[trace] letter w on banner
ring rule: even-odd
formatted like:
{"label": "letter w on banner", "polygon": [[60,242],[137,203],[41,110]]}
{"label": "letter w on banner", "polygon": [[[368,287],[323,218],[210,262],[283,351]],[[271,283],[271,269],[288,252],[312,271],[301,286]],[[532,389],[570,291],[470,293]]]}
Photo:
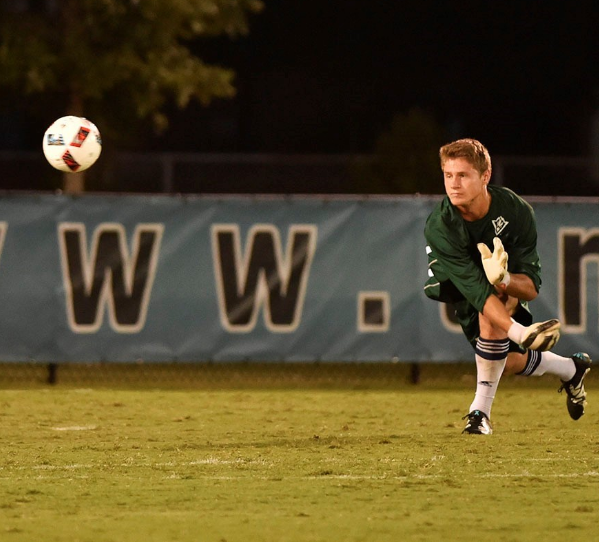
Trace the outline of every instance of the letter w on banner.
{"label": "letter w on banner", "polygon": [[279,229],[271,224],[256,224],[248,232],[244,254],[242,253],[239,226],[235,224],[214,224],[212,228],[212,246],[216,285],[218,295],[221,324],[227,331],[242,333],[252,331],[256,325],[259,309],[263,308],[266,328],[274,332],[292,332],[298,327],[301,318],[310,269],[316,247],[317,229],[315,225],[292,225],[289,229],[286,254],[284,258]]}
{"label": "letter w on banner", "polygon": [[99,330],[103,321],[105,307],[108,307],[111,328],[120,333],[136,333],[142,329],[146,321],[147,309],[155,276],[158,257],[164,226],[160,224],[138,224],[134,232],[131,253],[128,248],[126,233],[122,223],[101,223],[94,231],[89,252],[87,244],[85,224],[80,223],[63,223],[58,226],[64,289],[66,293],[69,325],[75,333],[93,333]]}

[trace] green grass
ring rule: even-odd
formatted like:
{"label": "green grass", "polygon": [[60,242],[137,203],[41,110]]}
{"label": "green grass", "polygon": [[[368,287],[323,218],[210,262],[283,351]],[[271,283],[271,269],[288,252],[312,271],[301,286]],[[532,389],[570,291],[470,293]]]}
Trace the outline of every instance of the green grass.
{"label": "green grass", "polygon": [[0,390],[0,541],[132,542],[377,541],[535,541],[594,540],[599,509],[599,437],[591,387],[589,412],[578,422],[570,421],[556,384],[507,379],[500,386],[493,412],[495,434],[490,437],[462,435],[463,416],[472,398],[473,384],[454,379],[447,385],[398,385],[393,389],[322,389],[316,386],[305,389],[131,389],[79,388],[68,385]]}

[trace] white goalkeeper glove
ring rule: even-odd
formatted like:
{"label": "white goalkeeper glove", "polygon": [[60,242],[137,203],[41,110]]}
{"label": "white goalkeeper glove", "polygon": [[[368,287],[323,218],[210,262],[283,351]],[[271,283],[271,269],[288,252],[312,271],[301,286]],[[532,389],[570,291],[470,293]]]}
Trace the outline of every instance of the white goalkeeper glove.
{"label": "white goalkeeper glove", "polygon": [[560,322],[556,319],[552,319],[547,321],[533,324],[527,327],[525,327],[515,321],[508,331],[508,337],[525,348],[532,350],[545,351],[552,349],[558,341],[560,337]]}
{"label": "white goalkeeper glove", "polygon": [[494,247],[493,254],[485,243],[479,243],[477,247],[480,253],[484,270],[488,281],[493,285],[504,284],[506,287],[510,281],[510,275],[507,269],[508,254],[505,250],[499,237],[495,237],[493,241]]}

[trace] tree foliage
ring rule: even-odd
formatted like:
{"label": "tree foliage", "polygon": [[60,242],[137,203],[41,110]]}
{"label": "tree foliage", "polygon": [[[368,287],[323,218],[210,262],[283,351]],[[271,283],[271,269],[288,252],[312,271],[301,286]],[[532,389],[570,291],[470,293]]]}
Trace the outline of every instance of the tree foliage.
{"label": "tree foliage", "polygon": [[49,2],[28,2],[38,5],[38,9],[19,10],[11,0],[3,0],[0,7],[0,84],[26,98],[34,107],[40,100],[59,101],[63,106],[63,114],[87,116],[103,127],[113,126],[123,119],[151,119],[155,127],[164,128],[167,123],[165,108],[173,102],[183,109],[193,98],[207,105],[215,98],[228,98],[235,94],[233,71],[226,67],[206,63],[189,49],[196,40],[221,36],[235,37],[248,33],[250,16],[263,8],[261,0],[64,0]]}
{"label": "tree foliage", "polygon": [[170,97],[182,108],[194,97],[207,105],[214,97],[228,97],[234,94],[232,70],[219,66],[210,66],[191,53],[188,44],[198,37],[226,35],[233,37],[248,32],[248,13],[260,11],[261,3],[257,0],[64,0],[55,3],[55,8],[24,14],[5,9],[1,19],[0,66],[3,82],[29,94],[54,92],[67,93],[71,110],[74,114],[81,113],[81,106],[108,99],[113,93],[126,94],[140,119],[152,115],[157,123],[164,123],[162,108]]}
{"label": "tree foliage", "polygon": [[382,133],[375,142],[372,157],[366,162],[358,163],[351,169],[357,192],[372,193],[406,194],[415,193],[441,193],[443,189],[441,182],[438,152],[440,145],[444,143],[443,130],[431,115],[423,110],[416,108],[405,113],[395,115],[388,130]]}

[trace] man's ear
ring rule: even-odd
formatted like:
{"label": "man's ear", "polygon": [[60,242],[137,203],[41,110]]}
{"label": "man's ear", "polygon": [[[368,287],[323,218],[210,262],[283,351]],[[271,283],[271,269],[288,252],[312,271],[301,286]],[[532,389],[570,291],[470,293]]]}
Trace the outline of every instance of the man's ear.
{"label": "man's ear", "polygon": [[488,184],[490,180],[491,176],[491,170],[490,168],[484,172],[482,176],[482,179],[485,184]]}

